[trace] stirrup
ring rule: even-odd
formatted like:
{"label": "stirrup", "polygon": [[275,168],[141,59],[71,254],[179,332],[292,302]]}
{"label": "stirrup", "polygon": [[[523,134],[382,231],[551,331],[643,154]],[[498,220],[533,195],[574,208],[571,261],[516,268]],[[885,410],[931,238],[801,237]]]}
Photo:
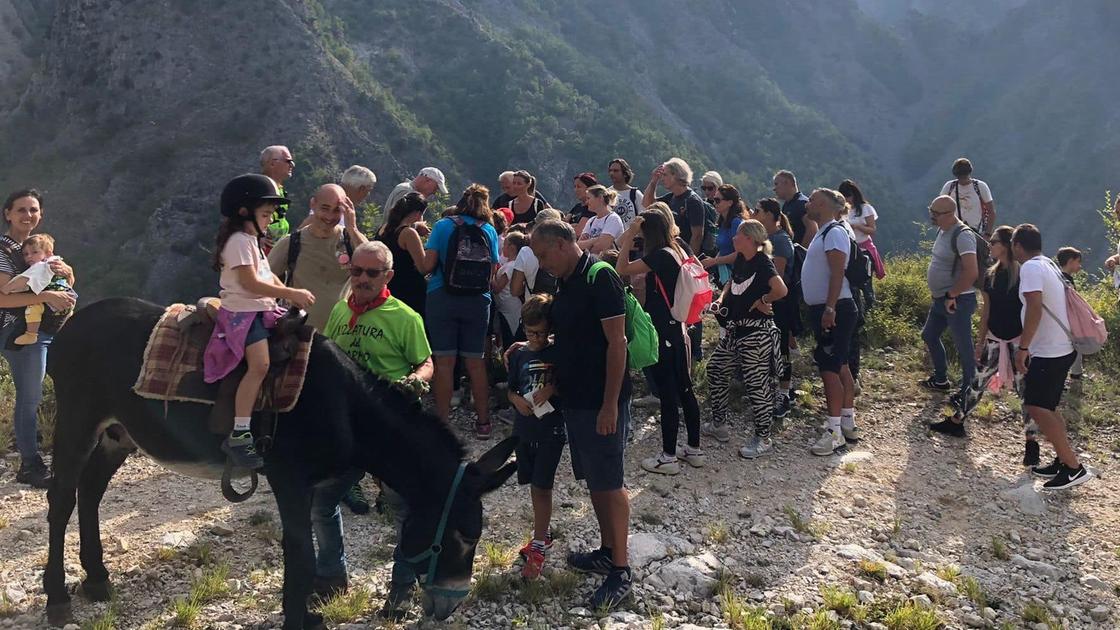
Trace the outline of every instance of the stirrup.
{"label": "stirrup", "polygon": [[232,458],[227,456],[221,479],[221,490],[224,498],[231,503],[240,503],[246,501],[254,494],[258,487],[259,480],[255,470],[249,470],[250,480],[250,488],[244,493],[239,493],[232,485],[232,474],[234,467]]}

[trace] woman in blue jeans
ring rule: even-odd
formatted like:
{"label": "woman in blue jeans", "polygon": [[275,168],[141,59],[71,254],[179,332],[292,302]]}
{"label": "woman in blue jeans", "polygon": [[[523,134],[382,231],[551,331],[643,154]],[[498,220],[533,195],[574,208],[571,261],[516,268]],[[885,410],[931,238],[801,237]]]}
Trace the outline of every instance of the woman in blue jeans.
{"label": "woman in blue jeans", "polygon": [[[433,388],[436,412],[445,422],[449,418],[453,376],[457,356],[462,358],[469,376],[476,413],[476,434],[479,439],[489,439],[492,429],[489,414],[489,386],[485,358],[491,300],[489,285],[497,266],[499,245],[497,233],[491,222],[493,213],[489,205],[489,190],[481,185],[472,183],[466,190],[449,215],[435,223],[426,243],[422,272],[431,274],[428,282],[425,326],[427,330],[435,365]],[[458,243],[454,264],[459,271],[447,269],[452,240]],[[479,229],[485,244],[470,242]],[[456,283],[479,288],[475,290],[456,287]],[[483,247],[489,251],[474,251]]]}
{"label": "woman in blue jeans", "polygon": [[[73,306],[74,300],[68,292],[44,291],[38,294],[27,292],[0,296],[0,352],[8,364],[16,391],[13,419],[16,446],[22,460],[16,481],[40,488],[49,486],[50,474],[38,450],[37,423],[38,408],[42,398],[47,351],[54,335],[40,331],[37,343],[17,347],[8,342],[17,332],[17,324],[26,306],[34,304],[44,304],[55,310],[60,310]],[[38,226],[42,217],[41,194],[33,188],[15,191],[8,196],[3,205],[4,234],[0,236],[0,285],[5,284],[12,278],[26,269],[21,251],[23,243]],[[73,270],[67,265],[60,261],[52,264],[54,272],[66,277],[70,285],[74,284]]]}

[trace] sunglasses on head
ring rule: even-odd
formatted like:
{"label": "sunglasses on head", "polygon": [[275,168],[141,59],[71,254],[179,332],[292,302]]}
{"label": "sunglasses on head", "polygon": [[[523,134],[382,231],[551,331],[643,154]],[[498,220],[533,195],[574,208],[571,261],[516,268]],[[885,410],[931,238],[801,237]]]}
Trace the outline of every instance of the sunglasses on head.
{"label": "sunglasses on head", "polygon": [[384,273],[391,270],[388,268],[364,268],[352,265],[350,266],[350,276],[357,278],[364,274],[371,279],[376,279]]}

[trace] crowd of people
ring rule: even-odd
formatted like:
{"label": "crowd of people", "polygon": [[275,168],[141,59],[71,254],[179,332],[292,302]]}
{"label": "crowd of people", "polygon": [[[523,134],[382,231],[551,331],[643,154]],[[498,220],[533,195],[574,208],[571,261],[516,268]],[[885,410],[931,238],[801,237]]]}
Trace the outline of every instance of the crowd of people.
{"label": "crowd of people", "polygon": [[[826,457],[861,439],[857,417],[862,326],[875,303],[874,283],[888,272],[874,242],[880,215],[854,180],[803,192],[793,171],[774,173],[772,196],[750,202],[715,170],[702,174],[698,192],[690,165],[675,156],[656,166],[643,190],[632,184],[636,173],[622,157],[606,163],[607,181],[588,171],[571,178],[576,204],[567,211],[554,210],[525,169],[500,173],[496,198],[485,185],[471,183],[431,226],[423,218],[435,195],[449,193],[444,173],[431,165],[391,189],[375,234],[362,233],[356,213],[378,183],[371,169],[356,165],[312,193],[307,220],[293,230],[287,220],[291,200],[284,188],[296,165],[287,147],[271,146],[260,153],[260,172],[233,178],[224,190],[213,262],[223,301],[206,355],[206,378],[213,383],[244,361],[248,368],[237,389],[234,428],[222,446],[236,466],[253,469],[261,465],[250,428],[251,408],[270,365],[266,340],[284,306],[306,309],[309,323],[366,370],[419,397],[430,389],[435,413],[446,422],[469,386],[476,438],[490,439],[495,419],[509,420],[517,437],[518,482],[530,486],[534,531],[522,551],[524,578],[538,578],[551,548],[551,492],[564,447],[570,452],[574,477],[586,482],[602,536],[598,549],[570,553],[569,566],[606,577],[591,599],[592,606],[615,606],[631,589],[626,543],[630,516],[624,464],[636,378],[658,403],[661,447],[640,462],[649,474],[672,475],[707,464],[702,440],[737,441],[745,459],[762,458],[774,450],[774,425],[793,409],[793,362],[805,327],[815,340],[812,358],[825,392],[821,431],[807,450]],[[923,332],[934,372],[920,385],[948,396],[957,413],[929,427],[944,436],[964,437],[966,420],[984,393],[1010,387],[1022,397],[1026,444],[1023,462],[1052,489],[1072,488],[1090,476],[1070,445],[1058,406],[1067,378],[1080,379],[1081,359],[1070,340],[1065,288],[1080,267],[1080,251],[1063,247],[1056,263],[1042,254],[1042,235],[1034,225],[998,226],[990,186],[972,176],[972,165],[962,157],[928,211],[937,232],[927,276],[932,303]],[[35,189],[12,192],[2,207],[7,231],[0,239],[0,339],[16,385],[15,438],[22,462],[17,480],[39,488],[49,485],[49,471],[38,452],[36,421],[49,342],[75,304],[75,271],[55,253],[53,240],[37,231],[43,216],[42,197]],[[315,490],[313,518],[319,549],[317,588],[338,589],[347,585],[339,502],[360,513],[369,510],[355,471]],[[400,610],[415,579],[406,563],[396,564],[386,612]],[[509,414],[491,414],[495,358],[505,358]],[[733,383],[741,383],[751,426],[736,426],[729,411]],[[692,368],[707,350],[707,415],[701,410]],[[947,329],[956,348],[962,380],[951,384],[942,336]],[[1042,465],[1039,432],[1057,452],[1052,464]],[[383,488],[381,500],[396,505],[400,526],[405,508],[390,488]],[[703,326],[718,326],[718,343],[704,348]],[[655,338],[638,362],[638,340]],[[979,307],[979,334],[974,342],[972,320]],[[685,444],[677,445],[683,416]]]}

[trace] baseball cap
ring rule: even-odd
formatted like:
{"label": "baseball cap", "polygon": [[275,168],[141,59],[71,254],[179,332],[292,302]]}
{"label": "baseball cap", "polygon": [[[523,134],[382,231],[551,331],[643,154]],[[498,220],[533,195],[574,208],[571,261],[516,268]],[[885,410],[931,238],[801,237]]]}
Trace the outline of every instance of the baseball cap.
{"label": "baseball cap", "polygon": [[418,174],[436,181],[439,189],[442,194],[447,194],[448,190],[445,177],[440,169],[433,167],[424,167]]}
{"label": "baseball cap", "polygon": [[514,216],[512,210],[507,207],[499,207],[496,211],[502,214],[506,220],[507,224],[512,224]]}

